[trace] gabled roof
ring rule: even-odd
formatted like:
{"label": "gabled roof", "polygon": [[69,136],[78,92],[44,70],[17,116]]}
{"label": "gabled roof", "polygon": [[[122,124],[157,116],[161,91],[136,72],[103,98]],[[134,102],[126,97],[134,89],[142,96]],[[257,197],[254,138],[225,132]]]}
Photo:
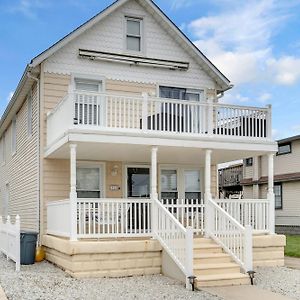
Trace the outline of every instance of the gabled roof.
{"label": "gabled roof", "polygon": [[[225,76],[192,42],[165,14],[152,0],[136,0],[145,8],[151,9],[154,13],[155,12],[154,16],[160,18],[166,26],[166,27],[180,38],[194,55],[195,57],[204,68],[209,73],[212,78],[214,78],[221,88],[222,91],[226,90],[232,87],[228,78],[225,77]],[[35,67],[71,41],[93,26],[108,15],[110,14],[130,0],[117,0],[105,9],[93,17],[70,33],[61,39],[53,45],[32,59],[30,66]]]}
{"label": "gabled roof", "polygon": [[[71,41],[83,33],[104,18],[126,3],[132,0],[117,0],[96,15],[74,30],[54,44],[31,60],[30,64],[27,65],[25,70],[13,96],[12,97],[1,118],[0,123],[0,135],[4,132],[3,123],[5,128],[9,120],[6,120],[7,116],[12,115],[12,107],[16,106],[15,104],[18,99],[18,106],[22,105],[20,97],[27,93],[28,86],[33,82],[33,78],[27,75],[36,70],[42,62]],[[161,23],[172,35],[176,39],[181,42],[190,53],[199,63],[203,68],[216,82],[220,88],[221,92],[230,89],[232,86],[229,80],[191,41],[165,14],[152,0],[135,0],[146,9],[150,9],[153,13],[154,18],[158,18]],[[13,111],[17,111],[17,107]]]}

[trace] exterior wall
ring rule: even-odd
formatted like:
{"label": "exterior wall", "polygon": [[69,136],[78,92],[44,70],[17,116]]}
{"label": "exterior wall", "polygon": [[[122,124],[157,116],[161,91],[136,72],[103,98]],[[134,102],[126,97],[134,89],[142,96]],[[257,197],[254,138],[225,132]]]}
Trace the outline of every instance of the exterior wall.
{"label": "exterior wall", "polygon": [[[282,181],[282,193],[283,209],[276,209],[275,214],[275,221],[276,225],[295,226],[300,226],[300,181]],[[294,173],[298,173],[300,169],[300,140],[291,141],[292,148],[292,152],[288,154],[274,156],[274,176],[278,175]],[[253,178],[255,181],[254,174],[254,169],[258,168],[258,175],[257,179],[268,175],[268,162],[266,156],[260,156],[257,160],[253,160],[254,163],[252,167],[246,167],[244,163],[244,174],[246,174],[246,178]],[[255,186],[243,186],[244,198],[248,198],[251,194],[254,198],[254,192]],[[267,184],[259,184],[259,193],[258,197],[265,199],[267,198]]]}
{"label": "exterior wall", "polygon": [[7,130],[5,136],[5,164],[0,165],[0,175],[1,205],[4,198],[5,189],[7,182],[9,185],[9,193],[8,214],[12,216],[19,214],[21,219],[21,230],[39,231],[38,219],[39,209],[39,205],[38,158],[38,100],[38,86],[35,84],[32,90],[32,134],[28,137],[27,124],[27,99],[24,99],[24,102],[16,116],[16,153],[12,155],[12,126],[10,125]]}
{"label": "exterior wall", "polygon": [[41,95],[41,137],[40,141],[41,153],[40,161],[41,167],[41,173],[40,177],[41,189],[40,195],[41,203],[41,232],[45,234],[47,217],[46,206],[49,201],[61,200],[69,197],[70,187],[70,173],[69,160],[53,160],[44,158],[44,151],[46,144],[47,136],[47,113],[51,111],[61,100],[67,93],[71,81],[70,76],[55,74],[43,73],[41,77],[41,86],[42,90]]}
{"label": "exterior wall", "polygon": [[[136,1],[132,0],[127,3],[105,18],[83,34],[71,42],[49,58],[47,60],[45,64],[45,72],[71,75],[72,74],[86,74],[102,76],[109,79],[157,84],[184,86],[198,88],[205,88],[216,89],[215,81],[211,79],[193,57],[189,55],[185,49],[164,29],[162,25]],[[150,57],[169,60],[190,62],[190,66],[188,71],[175,71],[159,68],[154,68],[139,66],[131,66],[126,64],[112,63],[101,61],[94,61],[78,58],[78,49],[84,49],[116,53],[136,55],[136,53],[125,51],[124,47],[125,43],[124,34],[124,19],[125,15],[138,15],[143,17],[143,24],[145,51],[140,54]]]}
{"label": "exterior wall", "polygon": [[43,244],[46,250],[46,259],[60,267],[72,276],[77,278],[90,277],[119,277],[139,275],[143,275],[160,274],[162,262],[161,253],[162,249],[159,242],[153,239],[145,240],[102,241],[93,241],[87,242],[83,241],[77,242],[73,242],[47,235],[43,237]]}

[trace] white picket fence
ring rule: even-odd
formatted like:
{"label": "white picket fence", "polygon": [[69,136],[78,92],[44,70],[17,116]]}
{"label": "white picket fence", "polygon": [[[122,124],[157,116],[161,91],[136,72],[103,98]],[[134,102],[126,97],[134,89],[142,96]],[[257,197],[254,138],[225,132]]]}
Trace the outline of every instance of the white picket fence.
{"label": "white picket fence", "polygon": [[16,219],[14,224],[12,224],[10,216],[6,217],[6,223],[0,215],[0,252],[4,253],[6,255],[7,259],[9,259],[13,260],[16,264],[16,271],[20,271],[20,218],[17,214]]}

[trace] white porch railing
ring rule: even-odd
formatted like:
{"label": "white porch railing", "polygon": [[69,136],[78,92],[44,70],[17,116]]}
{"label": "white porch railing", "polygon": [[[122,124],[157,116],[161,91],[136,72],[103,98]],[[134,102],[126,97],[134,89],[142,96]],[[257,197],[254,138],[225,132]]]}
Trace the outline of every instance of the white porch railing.
{"label": "white porch railing", "polygon": [[199,235],[204,233],[204,203],[203,199],[162,199],[161,202],[170,212],[185,228],[190,227],[193,229],[193,234]]}
{"label": "white porch railing", "polygon": [[[161,244],[170,256],[175,262],[182,271],[185,274],[186,278],[193,275],[193,231],[191,227],[185,228],[170,212],[159,200],[153,200],[154,209],[153,210],[153,233],[155,237],[159,240]],[[188,281],[187,284],[188,287]]]}
{"label": "white porch railing", "polygon": [[206,234],[216,241],[220,245],[223,247],[223,248],[246,272],[252,269],[253,264],[252,259],[252,230],[250,225],[243,226],[215,202],[212,200],[208,199],[207,203],[208,223],[206,229]]}
{"label": "white porch railing", "polygon": [[48,202],[47,207],[47,234],[55,235],[60,236],[66,237],[70,237],[70,228],[71,224],[70,219],[70,203],[69,198],[65,200]]}
{"label": "white porch railing", "polygon": [[16,264],[16,271],[20,271],[20,218],[17,214],[15,221],[15,224],[13,224],[12,225],[10,216],[6,217],[6,223],[0,215],[0,252],[4,253],[6,255],[7,259],[9,259],[13,260]]}
{"label": "white porch railing", "polygon": [[76,91],[67,95],[47,116],[47,139],[48,145],[55,141],[64,134],[66,130],[73,128],[109,130],[132,132],[152,132],[159,133],[163,135],[170,135],[203,136],[235,137],[242,138],[267,139],[271,138],[271,107],[266,108],[246,107],[233,105],[199,101],[193,101],[159,98],[150,97],[146,94],[139,96],[127,96],[88,92],[80,92]]}
{"label": "white porch railing", "polygon": [[78,223],[77,234],[78,238],[90,238],[113,237],[127,237],[148,236],[152,236],[151,217],[151,200],[147,199],[79,199],[77,201],[77,225]]}
{"label": "white porch railing", "polygon": [[269,199],[217,199],[216,203],[221,207],[230,215],[237,220],[242,226],[251,225],[253,230],[263,232],[269,232]]}

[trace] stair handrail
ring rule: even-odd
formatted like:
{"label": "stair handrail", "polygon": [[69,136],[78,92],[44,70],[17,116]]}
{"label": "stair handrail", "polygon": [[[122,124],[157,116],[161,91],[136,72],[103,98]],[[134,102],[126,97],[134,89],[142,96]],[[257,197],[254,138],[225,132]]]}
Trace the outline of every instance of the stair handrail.
{"label": "stair handrail", "polygon": [[160,242],[162,246],[169,255],[185,275],[186,279],[186,286],[189,287],[189,277],[193,276],[193,231],[192,227],[185,228],[169,211],[158,199],[153,199],[153,234],[156,239]]}
{"label": "stair handrail", "polygon": [[211,199],[207,199],[207,203],[208,223],[206,227],[206,234],[210,237],[224,249],[241,267],[245,272],[251,271],[253,268],[253,260],[252,237],[252,227],[249,225],[244,226],[229,214],[219,205]]}

